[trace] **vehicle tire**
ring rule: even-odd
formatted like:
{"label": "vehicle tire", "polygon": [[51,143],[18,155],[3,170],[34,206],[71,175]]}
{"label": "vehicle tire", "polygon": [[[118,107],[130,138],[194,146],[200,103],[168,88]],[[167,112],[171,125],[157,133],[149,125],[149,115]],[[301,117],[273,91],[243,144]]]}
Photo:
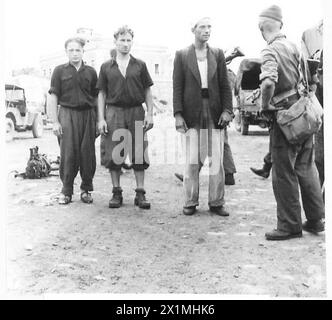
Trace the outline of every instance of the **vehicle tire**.
{"label": "vehicle tire", "polygon": [[248,121],[245,117],[241,116],[241,134],[244,135],[248,135],[249,129],[249,123]]}
{"label": "vehicle tire", "polygon": [[34,138],[38,138],[42,136],[43,132],[43,121],[42,116],[39,112],[35,118],[32,125],[32,130],[33,136]]}
{"label": "vehicle tire", "polygon": [[241,115],[238,109],[234,111],[234,126],[236,130],[236,131],[241,132]]}
{"label": "vehicle tire", "polygon": [[12,141],[14,137],[15,127],[13,120],[10,118],[6,118],[6,142],[8,142]]}

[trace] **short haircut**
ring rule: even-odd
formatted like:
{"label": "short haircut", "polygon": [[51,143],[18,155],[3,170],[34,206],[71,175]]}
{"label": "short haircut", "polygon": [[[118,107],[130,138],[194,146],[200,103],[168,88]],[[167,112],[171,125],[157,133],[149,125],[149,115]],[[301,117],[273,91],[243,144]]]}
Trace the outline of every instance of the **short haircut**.
{"label": "short haircut", "polygon": [[114,33],[114,38],[117,40],[120,35],[124,35],[128,33],[130,34],[132,38],[134,37],[134,33],[132,29],[131,29],[126,25],[121,27]]}
{"label": "short haircut", "polygon": [[73,38],[68,38],[70,39],[66,40],[65,45],[65,49],[67,49],[68,44],[72,42],[74,42],[78,43],[83,49],[85,45],[85,40],[79,37],[71,37]]}
{"label": "short haircut", "polygon": [[211,18],[207,16],[205,17],[203,17],[197,20],[194,20],[192,23],[192,30],[196,30],[195,29],[199,23],[203,20],[207,20],[211,21]]}

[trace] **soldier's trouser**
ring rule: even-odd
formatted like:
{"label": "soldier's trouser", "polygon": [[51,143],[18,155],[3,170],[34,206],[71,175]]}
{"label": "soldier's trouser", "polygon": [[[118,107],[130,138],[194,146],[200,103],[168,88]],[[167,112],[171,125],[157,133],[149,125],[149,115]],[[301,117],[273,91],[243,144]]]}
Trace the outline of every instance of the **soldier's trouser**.
{"label": "soldier's trouser", "polygon": [[272,152],[271,154],[272,145],[271,132],[270,134],[271,128],[269,128],[270,139],[269,140],[269,150],[267,154],[265,156],[263,160],[264,160],[264,164],[269,168],[273,167],[272,166]]}
{"label": "soldier's trouser", "polygon": [[[319,174],[321,185],[322,186],[324,182],[325,178],[325,172],[324,174],[325,169],[324,166],[324,120],[323,118],[323,123],[321,128],[319,132],[315,135],[315,161]],[[323,91],[323,86],[319,84],[318,83],[316,92],[316,96],[322,107],[324,106]]]}
{"label": "soldier's trouser", "polygon": [[321,186],[323,185],[325,179],[325,175],[324,170],[325,172],[324,163],[324,124],[323,122],[322,126],[319,131],[315,136],[315,163],[317,167],[319,175]]}
{"label": "soldier's trouser", "polygon": [[81,190],[89,191],[93,191],[93,183],[92,183],[96,168],[95,144],[96,126],[96,119],[95,110],[91,109],[85,110],[79,110],[61,107],[59,108],[59,121],[62,127],[63,134],[60,140],[60,166],[59,170],[61,179],[63,184],[62,192],[66,195],[72,195],[74,180],[79,170],[82,181],[81,186]]}
{"label": "soldier's trouser", "polygon": [[216,207],[223,206],[225,202],[224,200],[225,188],[225,178],[223,162],[224,138],[224,130],[215,129],[214,123],[210,113],[208,99],[203,99],[203,103],[201,117],[200,125],[194,128],[190,128],[185,135],[185,149],[186,155],[184,182],[184,192],[185,202],[184,207],[199,206],[199,174],[207,155],[209,160],[209,195],[208,202],[209,206]]}
{"label": "soldier's trouser", "polygon": [[223,162],[225,174],[232,174],[236,173],[236,169],[230,146],[228,140],[228,136],[227,127],[225,130],[224,137],[225,135],[224,144],[224,153]]}
{"label": "soldier's trouser", "polygon": [[300,145],[290,145],[281,131],[277,123],[274,123],[271,133],[272,145],[272,177],[273,189],[277,204],[277,215],[278,221],[277,228],[282,231],[294,233],[298,233],[302,230],[301,213],[301,205],[299,199],[299,186],[301,192],[302,202],[306,218],[313,221],[321,219],[324,215],[324,206],[320,186],[317,169],[314,162],[313,137],[309,138],[306,142]]}

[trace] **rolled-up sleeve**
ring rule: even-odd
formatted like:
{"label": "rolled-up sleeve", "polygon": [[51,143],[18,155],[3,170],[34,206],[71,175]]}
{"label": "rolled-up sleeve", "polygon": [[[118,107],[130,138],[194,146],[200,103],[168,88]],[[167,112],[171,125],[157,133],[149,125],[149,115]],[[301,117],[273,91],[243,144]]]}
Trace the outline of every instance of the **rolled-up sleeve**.
{"label": "rolled-up sleeve", "polygon": [[52,73],[51,82],[50,88],[48,92],[50,94],[55,94],[59,99],[61,95],[61,69],[60,67],[56,67]]}
{"label": "rolled-up sleeve", "polygon": [[276,84],[278,81],[278,65],[276,57],[273,51],[269,49],[266,49],[262,51],[261,55],[262,61],[260,79],[262,81],[267,78],[275,82]]}

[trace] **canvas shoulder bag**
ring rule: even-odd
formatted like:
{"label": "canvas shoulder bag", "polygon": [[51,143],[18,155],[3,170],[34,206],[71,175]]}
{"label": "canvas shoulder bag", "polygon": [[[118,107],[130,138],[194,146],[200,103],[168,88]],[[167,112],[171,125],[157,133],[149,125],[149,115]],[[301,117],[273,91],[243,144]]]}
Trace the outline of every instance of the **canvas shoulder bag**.
{"label": "canvas shoulder bag", "polygon": [[309,91],[309,87],[307,77],[306,63],[304,60],[305,69],[303,73],[300,66],[300,72],[304,76],[302,77],[305,88],[300,94],[300,99],[288,109],[278,111],[277,113],[276,120],[283,133],[290,144],[301,144],[313,135],[319,131],[322,123],[323,109],[316,97],[315,93]]}

